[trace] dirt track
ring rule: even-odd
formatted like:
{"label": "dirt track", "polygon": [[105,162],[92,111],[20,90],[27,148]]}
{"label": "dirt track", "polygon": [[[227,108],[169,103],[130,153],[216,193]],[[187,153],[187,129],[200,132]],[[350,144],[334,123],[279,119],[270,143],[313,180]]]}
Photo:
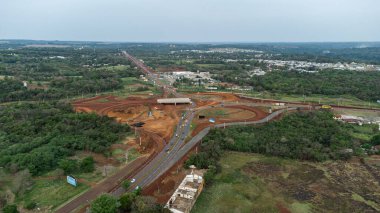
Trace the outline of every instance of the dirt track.
{"label": "dirt track", "polygon": [[220,118],[222,119],[216,119],[215,123],[210,123],[207,118],[201,120],[199,119],[195,119],[196,128],[192,131],[192,136],[194,136],[200,132],[202,130],[207,127],[212,126],[216,124],[220,124],[234,122],[254,121],[259,120],[267,116],[269,114],[258,108],[247,106],[242,105],[238,105],[236,106],[226,106],[223,108],[241,109],[247,111],[252,112],[256,115],[253,117],[248,117],[250,118],[245,117],[241,117],[236,119],[226,119]]}

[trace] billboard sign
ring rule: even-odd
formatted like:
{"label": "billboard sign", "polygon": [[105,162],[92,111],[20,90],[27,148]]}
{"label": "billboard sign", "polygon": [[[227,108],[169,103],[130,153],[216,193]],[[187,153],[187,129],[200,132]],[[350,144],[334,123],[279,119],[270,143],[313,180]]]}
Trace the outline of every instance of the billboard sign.
{"label": "billboard sign", "polygon": [[74,177],[70,176],[67,176],[67,184],[68,182],[71,186],[72,185],[76,187],[77,185],[77,181]]}

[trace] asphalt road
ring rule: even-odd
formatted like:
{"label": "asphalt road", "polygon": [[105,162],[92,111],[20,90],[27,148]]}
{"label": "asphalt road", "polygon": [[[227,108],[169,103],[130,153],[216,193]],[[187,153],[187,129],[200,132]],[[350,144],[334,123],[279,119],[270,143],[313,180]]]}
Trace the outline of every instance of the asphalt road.
{"label": "asphalt road", "polygon": [[[131,184],[130,188],[128,190],[129,192],[137,188],[135,187],[144,187],[148,185],[153,182],[157,178],[158,178],[162,171],[166,171],[168,163],[174,159],[178,159],[178,152],[181,148],[185,142],[186,138],[190,131],[191,122],[194,117],[194,113],[189,110],[181,119],[179,123],[176,128],[174,135],[164,148],[148,165],[143,168],[134,176],[130,180],[135,179],[135,182]],[[120,187],[113,192],[114,195],[119,196],[127,191],[122,187]]]}
{"label": "asphalt road", "polygon": [[127,178],[132,175],[134,171],[135,171],[145,162],[146,158],[141,158],[136,160],[129,164],[117,173],[109,177],[84,193],[75,198],[68,202],[57,208],[55,212],[60,213],[67,213],[72,212],[82,206],[87,204],[96,198],[103,193],[108,192],[119,185],[121,181]]}
{"label": "asphalt road", "polygon": [[[120,186],[121,182],[126,179],[130,180],[135,179],[127,191],[132,191],[136,189],[136,187],[144,187],[153,182],[168,170],[183,157],[210,131],[210,127],[203,130],[185,144],[185,141],[190,131],[191,123],[194,117],[195,103],[192,103],[181,118],[177,126],[175,133],[171,139],[166,145],[163,150],[143,164],[139,162],[134,161],[120,172],[100,183],[93,188],[64,205],[55,212],[64,213],[71,212],[83,205],[86,205],[102,193],[111,192],[114,196],[119,196],[126,192],[124,188]],[[141,61],[133,57],[124,51],[123,54],[134,63],[146,74],[148,79],[152,80],[157,85],[163,87],[166,93],[172,94],[176,97],[181,97],[182,95],[176,92],[174,88],[168,85],[164,85]],[[262,120],[251,122],[238,122],[225,124],[225,126],[239,125],[258,124],[267,122],[271,120],[287,110],[291,110],[294,108],[276,111]],[[216,128],[224,127],[224,123],[220,125],[215,125]]]}
{"label": "asphalt road", "polygon": [[[177,125],[176,130],[173,136],[163,149],[149,164],[144,167],[133,177],[129,180],[134,180],[128,190],[129,191],[135,190],[137,186],[138,187],[144,187],[148,185],[154,181],[162,172],[168,170],[167,165],[168,163],[178,159],[177,153],[184,144],[186,138],[190,131],[191,123],[194,117],[194,113],[193,110],[196,106],[194,102],[193,102],[186,111],[181,118]],[[141,61],[128,54],[127,52],[123,51],[123,54],[144,72],[148,77],[152,81],[158,86],[162,86],[167,93],[171,93],[176,97],[181,97],[182,95],[176,92],[174,88],[169,85],[165,85],[151,72],[149,68],[144,65]],[[127,190],[120,186],[111,193],[114,195],[119,196],[126,192]]]}

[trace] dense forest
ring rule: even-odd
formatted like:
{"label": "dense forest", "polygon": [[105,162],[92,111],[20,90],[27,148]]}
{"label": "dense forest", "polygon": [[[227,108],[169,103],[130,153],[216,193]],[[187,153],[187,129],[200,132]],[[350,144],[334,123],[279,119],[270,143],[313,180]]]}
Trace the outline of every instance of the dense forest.
{"label": "dense forest", "polygon": [[[349,133],[349,127],[344,124],[334,120],[332,112],[326,111],[313,111],[311,112],[299,112],[286,115],[283,119],[260,126],[241,126],[224,129],[213,129],[202,142],[202,151],[195,155],[190,156],[189,160],[186,163],[186,167],[193,164],[200,168],[207,168],[211,165],[213,168],[218,167],[217,162],[223,150],[258,153],[274,156],[303,160],[318,161],[323,161],[331,159],[348,159],[353,154],[361,153],[360,141],[352,138]],[[346,151],[352,149],[353,153]]]}
{"label": "dense forest", "polygon": [[317,73],[307,73],[295,71],[277,71],[269,72],[262,76],[255,76],[251,78],[244,76],[240,76],[236,78],[230,73],[222,74],[218,79],[240,84],[252,85],[256,91],[268,91],[276,93],[307,95],[316,94],[332,96],[349,95],[356,97],[363,100],[369,100],[373,101],[380,100],[380,72],[365,72],[349,71],[329,70],[325,70]]}
{"label": "dense forest", "polygon": [[11,107],[1,107],[0,112],[0,166],[12,170],[19,170],[28,169],[34,175],[56,168],[60,159],[63,159],[74,154],[76,150],[85,150],[102,153],[112,144],[118,141],[129,131],[129,127],[124,125],[119,124],[112,119],[107,117],[101,117],[95,114],[75,113],[72,109],[70,105],[62,102],[48,103],[16,104]]}

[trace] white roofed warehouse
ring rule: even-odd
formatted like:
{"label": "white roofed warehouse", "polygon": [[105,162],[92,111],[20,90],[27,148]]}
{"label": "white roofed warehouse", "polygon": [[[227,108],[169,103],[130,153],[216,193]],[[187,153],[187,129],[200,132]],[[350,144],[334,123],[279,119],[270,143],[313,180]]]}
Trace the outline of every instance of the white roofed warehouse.
{"label": "white roofed warehouse", "polygon": [[174,105],[179,104],[190,104],[192,103],[190,98],[169,98],[165,99],[157,99],[157,102],[160,104],[176,104]]}

